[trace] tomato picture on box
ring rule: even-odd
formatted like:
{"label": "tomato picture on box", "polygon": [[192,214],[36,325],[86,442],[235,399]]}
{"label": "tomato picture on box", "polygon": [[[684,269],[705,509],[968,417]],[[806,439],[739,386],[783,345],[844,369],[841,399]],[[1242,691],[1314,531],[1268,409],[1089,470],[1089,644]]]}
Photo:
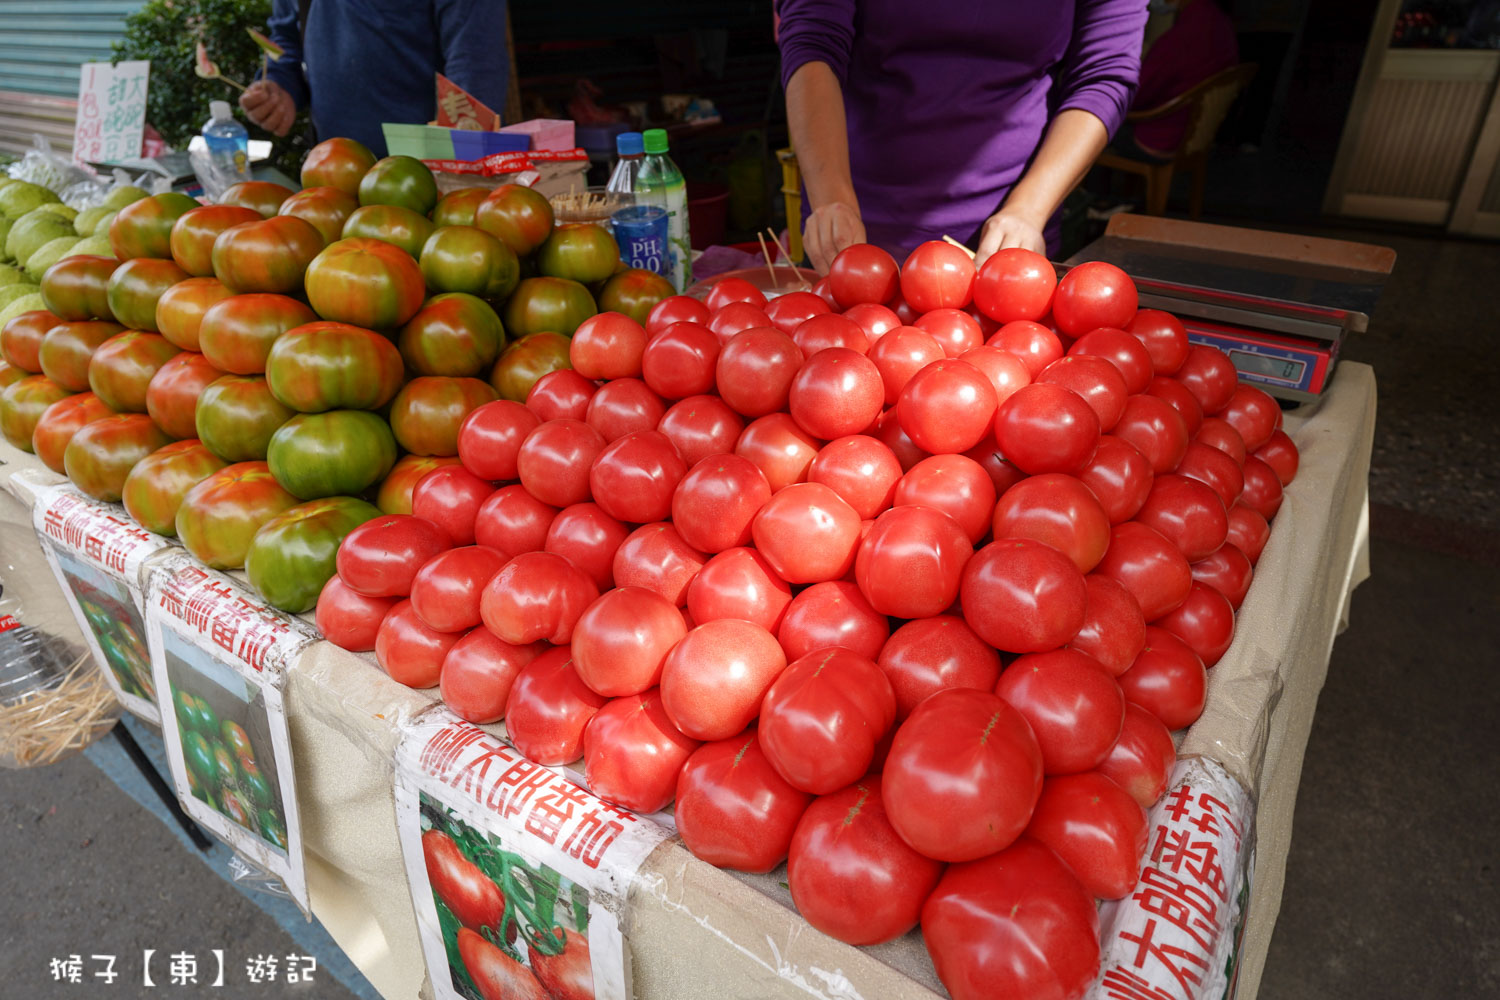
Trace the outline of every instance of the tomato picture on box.
{"label": "tomato picture on box", "polygon": [[546,866],[532,861],[497,836],[475,829],[427,794],[420,797],[422,852],[455,992],[468,1000],[498,1000],[502,997],[572,1000],[595,997],[588,936],[589,891]]}
{"label": "tomato picture on box", "polygon": [[104,664],[118,683],[120,691],[126,695],[148,702],[155,701],[155,689],[144,635],[145,627],[133,600],[123,584],[107,576],[65,551],[57,551],[55,557],[60,571],[93,638],[97,642]]}
{"label": "tomato picture on box", "polygon": [[170,681],[172,709],[175,715],[181,751],[192,796],[240,826],[255,833],[276,851],[285,853],[288,847],[285,813],[278,784],[267,710],[258,690],[169,631],[163,637],[166,671]]}

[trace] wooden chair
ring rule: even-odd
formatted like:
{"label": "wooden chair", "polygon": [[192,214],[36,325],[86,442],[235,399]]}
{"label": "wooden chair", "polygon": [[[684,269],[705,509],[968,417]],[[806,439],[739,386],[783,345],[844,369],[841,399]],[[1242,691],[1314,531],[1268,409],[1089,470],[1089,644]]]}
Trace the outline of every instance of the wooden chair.
{"label": "wooden chair", "polygon": [[1182,140],[1175,150],[1164,151],[1169,158],[1161,162],[1151,162],[1129,158],[1107,150],[1095,161],[1098,166],[1140,175],[1145,179],[1147,188],[1146,215],[1164,215],[1175,170],[1181,169],[1192,173],[1190,212],[1193,220],[1201,216],[1207,158],[1214,138],[1236,98],[1257,72],[1257,64],[1243,63],[1216,74],[1182,94],[1159,106],[1129,113],[1125,120],[1130,124],[1159,120],[1189,109],[1188,123]]}

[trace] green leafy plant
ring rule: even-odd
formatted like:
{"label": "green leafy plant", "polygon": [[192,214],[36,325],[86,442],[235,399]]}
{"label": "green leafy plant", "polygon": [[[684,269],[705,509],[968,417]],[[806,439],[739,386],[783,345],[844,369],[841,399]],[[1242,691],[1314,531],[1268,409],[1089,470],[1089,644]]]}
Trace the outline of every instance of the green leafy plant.
{"label": "green leafy plant", "polygon": [[263,29],[271,10],[270,0],[149,0],[127,18],[124,39],[113,44],[113,61],[147,59],[151,62],[146,119],[172,147],[182,149],[200,131],[212,100],[228,100],[252,137],[273,142],[272,164],[295,180],[308,147],[307,117],[304,111],[286,137],[276,137],[250,122],[235,105],[236,91],[222,79],[202,79],[195,71],[196,48],[201,41],[208,57],[228,79],[247,82],[255,78],[264,61],[262,49],[246,29]]}

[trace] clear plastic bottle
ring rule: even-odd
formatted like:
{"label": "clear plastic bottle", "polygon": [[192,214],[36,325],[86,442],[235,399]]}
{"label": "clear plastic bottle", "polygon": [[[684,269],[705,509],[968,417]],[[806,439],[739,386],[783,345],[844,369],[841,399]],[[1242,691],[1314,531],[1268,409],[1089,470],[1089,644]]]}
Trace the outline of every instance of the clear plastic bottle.
{"label": "clear plastic bottle", "polygon": [[680,293],[692,284],[692,264],[685,180],[680,170],[668,155],[668,137],[664,129],[650,129],[643,134],[645,158],[636,178],[636,202],[660,206],[668,212],[668,234],[671,253],[671,271],[669,280]]}
{"label": "clear plastic bottle", "polygon": [[616,205],[622,207],[634,204],[637,176],[644,162],[644,147],[642,134],[638,132],[623,132],[616,137],[616,146],[619,159],[607,184],[607,192],[617,195]]}
{"label": "clear plastic bottle", "polygon": [[235,118],[228,101],[213,101],[210,106],[211,116],[204,126],[202,132],[215,173],[224,177],[237,175],[242,179],[249,179],[248,133],[244,126]]}

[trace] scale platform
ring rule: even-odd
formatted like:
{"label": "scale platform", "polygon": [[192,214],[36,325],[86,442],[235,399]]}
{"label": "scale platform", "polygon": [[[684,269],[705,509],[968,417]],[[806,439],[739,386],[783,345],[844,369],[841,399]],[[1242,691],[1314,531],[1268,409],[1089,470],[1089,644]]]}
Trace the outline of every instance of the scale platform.
{"label": "scale platform", "polygon": [[1364,244],[1121,213],[1110,220],[1105,235],[1070,258],[1059,270],[1096,260],[1116,264],[1136,281],[1141,307],[1167,310],[1182,320],[1191,341],[1217,346],[1229,355],[1244,382],[1255,384],[1278,398],[1300,402],[1317,399],[1333,377],[1342,343],[1348,335],[1364,332],[1396,257],[1392,249]]}

